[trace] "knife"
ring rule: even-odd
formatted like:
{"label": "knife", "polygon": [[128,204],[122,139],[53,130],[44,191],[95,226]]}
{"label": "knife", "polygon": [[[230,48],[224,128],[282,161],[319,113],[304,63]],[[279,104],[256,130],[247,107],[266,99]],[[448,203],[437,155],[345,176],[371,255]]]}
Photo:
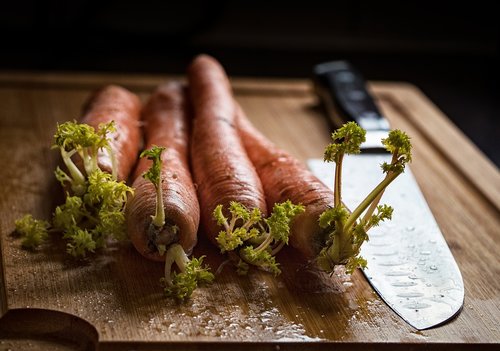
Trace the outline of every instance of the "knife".
{"label": "knife", "polygon": [[[464,299],[464,286],[460,271],[444,238],[411,172],[408,168],[386,190],[381,202],[391,205],[394,209],[393,219],[370,230],[368,242],[363,245],[360,253],[367,261],[367,267],[362,271],[369,282],[385,303],[410,325],[419,330],[427,329],[444,323],[460,313]],[[366,130],[366,142],[361,146],[362,155],[348,155],[343,164],[343,200],[348,208],[354,208],[384,177],[379,165],[390,160],[391,156],[382,145],[381,139],[387,136],[390,129],[389,123],[381,113],[367,89],[363,76],[347,61],[332,61],[314,66],[314,78],[316,90],[333,125],[338,127],[347,121],[353,120]],[[311,169],[326,185],[333,186],[334,165],[318,159],[310,159],[307,164]]]}

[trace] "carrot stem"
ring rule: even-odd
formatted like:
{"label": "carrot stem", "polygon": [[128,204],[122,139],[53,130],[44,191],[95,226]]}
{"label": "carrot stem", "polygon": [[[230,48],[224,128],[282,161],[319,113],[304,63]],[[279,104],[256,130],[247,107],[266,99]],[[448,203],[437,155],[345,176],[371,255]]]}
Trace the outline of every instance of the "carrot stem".
{"label": "carrot stem", "polygon": [[343,154],[339,154],[335,163],[336,164],[335,169],[334,191],[334,204],[335,206],[339,206],[341,201],[341,196],[342,174],[342,170]]}
{"label": "carrot stem", "polygon": [[367,195],[367,196],[350,215],[347,220],[344,226],[343,231],[348,232],[358,218],[366,209],[385,189],[400,173],[395,173],[389,172],[386,176],[377,186],[374,190]]}

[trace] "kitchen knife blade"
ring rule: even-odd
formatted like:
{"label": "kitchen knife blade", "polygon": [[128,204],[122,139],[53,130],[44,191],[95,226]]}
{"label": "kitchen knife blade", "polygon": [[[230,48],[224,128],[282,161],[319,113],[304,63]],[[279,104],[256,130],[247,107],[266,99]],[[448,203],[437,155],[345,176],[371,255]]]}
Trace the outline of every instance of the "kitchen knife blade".
{"label": "kitchen knife blade", "polygon": [[[386,189],[381,202],[390,205],[394,208],[393,219],[369,230],[369,241],[362,246],[361,254],[367,261],[367,268],[363,269],[364,274],[374,289],[387,304],[402,318],[413,327],[420,330],[427,329],[444,323],[459,313],[463,305],[464,295],[464,286],[460,271],[444,238],[408,166],[405,171]],[[349,120],[354,120],[367,131],[366,136],[367,141],[362,146],[362,153],[369,150],[367,154],[346,156],[343,166],[343,200],[348,208],[354,208],[384,178],[380,166],[384,162],[390,162],[391,155],[385,151],[381,142],[390,130],[389,124],[380,112],[366,88],[364,80],[360,73],[346,61],[335,61],[317,65],[314,69],[314,75],[316,90],[322,101],[333,124],[338,127]],[[334,165],[319,159],[308,160],[308,167],[325,183],[333,189]]]}

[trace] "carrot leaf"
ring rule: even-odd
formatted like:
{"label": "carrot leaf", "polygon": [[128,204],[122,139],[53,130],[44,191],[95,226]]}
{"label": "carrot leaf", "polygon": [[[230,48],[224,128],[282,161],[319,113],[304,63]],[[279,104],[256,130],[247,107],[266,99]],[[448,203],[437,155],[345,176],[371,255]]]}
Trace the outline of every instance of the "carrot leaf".
{"label": "carrot leaf", "polygon": [[248,210],[245,206],[237,202],[231,201],[229,207],[230,219],[224,216],[223,211],[223,205],[217,205],[213,212],[213,216],[219,225],[224,227],[225,230],[220,231],[216,239],[222,254],[223,253],[234,250],[244,244],[244,242],[252,238],[256,238],[260,233],[257,228],[253,227],[255,225],[261,220],[261,213],[259,209]]}
{"label": "carrot leaf", "polygon": [[34,219],[31,214],[27,214],[19,219],[15,221],[16,232],[20,234],[22,238],[22,247],[32,250],[36,248],[46,240],[48,236],[48,229],[50,225],[48,221]]}
{"label": "carrot leaf", "polygon": [[150,181],[157,187],[158,187],[161,181],[160,177],[161,173],[161,166],[162,162],[161,158],[162,152],[167,148],[156,146],[152,146],[152,148],[145,150],[141,152],[140,157],[147,157],[147,159],[153,161],[152,165],[143,175],[144,178]]}
{"label": "carrot leaf", "polygon": [[125,207],[128,195],[133,193],[133,190],[122,182],[115,181],[110,174],[97,169],[90,174],[87,180],[87,191],[81,196],[67,194],[65,203],[56,207],[52,222],[55,229],[62,232],[64,238],[68,240],[68,253],[76,257],[84,257],[88,251],[93,253],[95,249],[105,247],[107,238],[121,240],[125,239]]}
{"label": "carrot leaf", "polygon": [[348,122],[334,132],[331,137],[334,143],[329,144],[325,149],[324,156],[324,160],[328,162],[338,162],[338,158],[343,156],[345,154],[360,154],[360,146],[366,139],[366,131],[354,122]]}
{"label": "carrot leaf", "polygon": [[290,201],[288,200],[282,203],[274,205],[272,214],[268,218],[264,220],[267,225],[269,229],[269,233],[273,240],[277,242],[283,242],[288,245],[289,236],[290,232],[290,224],[297,214],[304,213],[305,207],[300,205],[295,205]]}
{"label": "carrot leaf", "polygon": [[[109,133],[116,131],[114,121],[99,125],[97,130],[86,124],[81,124],[74,121],[58,124],[55,132],[53,148],[59,150],[66,168],[65,172],[58,166],[55,171],[55,177],[67,191],[64,203],[56,207],[51,222],[30,219],[26,216],[16,222],[17,231],[21,232],[26,237],[21,245],[28,247],[33,247],[37,245],[45,238],[48,231],[62,232],[62,237],[66,242],[66,252],[75,257],[83,257],[99,248],[105,247],[108,238],[123,239],[125,235],[125,205],[129,195],[134,191],[124,183],[116,180],[116,173],[114,157],[110,150]],[[110,155],[113,165],[113,174],[104,173],[99,167],[97,157],[100,150],[106,150]],[[75,162],[76,157],[80,158],[82,169],[78,168]]]}
{"label": "carrot leaf", "polygon": [[305,211],[303,205],[293,205],[290,200],[274,205],[271,215],[267,218],[263,218],[261,212],[257,208],[250,210],[243,205],[237,202],[231,202],[228,211],[230,216],[226,217],[223,212],[223,206],[219,205],[214,209],[213,216],[219,225],[224,228],[219,234],[216,239],[222,253],[236,251],[237,255],[240,259],[236,266],[239,275],[248,273],[248,265],[252,265],[278,275],[280,271],[274,257],[288,241],[291,221],[299,214]]}
{"label": "carrot leaf", "polygon": [[90,252],[93,253],[98,246],[95,236],[92,232],[81,228],[76,225],[71,226],[73,227],[68,228],[63,237],[68,241],[66,248],[67,248],[67,253],[74,257],[79,257],[81,258],[86,256],[86,254]]}
{"label": "carrot leaf", "polygon": [[[160,282],[164,287],[164,292],[167,297],[173,297],[179,301],[183,301],[190,297],[195,289],[200,285],[211,283],[214,279],[214,275],[209,270],[209,266],[203,266],[203,261],[204,257],[189,259],[183,249],[179,244],[172,244],[166,252],[165,269],[165,277],[161,278]],[[172,267],[174,263],[178,266],[179,272],[172,271]]]}
{"label": "carrot leaf", "polygon": [[162,161],[161,157],[162,153],[165,149],[165,147],[153,146],[151,149],[145,150],[140,154],[140,157],[146,157],[153,162],[151,166],[143,175],[145,179],[150,181],[154,185],[156,192],[156,211],[154,216],[152,216],[152,224],[159,228],[163,227],[165,224],[165,217],[163,199],[161,181],[162,183],[161,176]]}
{"label": "carrot leaf", "polygon": [[74,225],[81,222],[84,216],[89,215],[84,207],[82,198],[78,196],[69,196],[68,193],[64,204],[57,206],[54,212],[53,217],[53,224],[54,228],[63,232],[67,231]]}
{"label": "carrot leaf", "polygon": [[86,189],[86,178],[83,172],[77,167],[72,158],[74,155],[78,155],[82,161],[83,167],[87,177],[98,168],[97,158],[99,150],[106,149],[110,155],[113,165],[113,178],[116,179],[116,170],[113,153],[110,152],[108,136],[108,133],[116,131],[114,121],[99,125],[97,132],[91,125],[77,123],[76,121],[69,121],[62,124],[58,124],[56,130],[53,148],[59,148],[63,160],[69,172],[69,175],[56,168],[56,178],[62,183],[69,182],[73,191],[77,195],[81,195],[85,193]]}
{"label": "carrot leaf", "polygon": [[262,250],[258,250],[251,246],[246,246],[239,251],[239,255],[242,259],[242,260],[248,264],[258,267],[263,270],[271,273],[276,276],[280,274],[281,270],[278,268],[279,264],[275,261],[275,257],[273,256],[270,247]]}

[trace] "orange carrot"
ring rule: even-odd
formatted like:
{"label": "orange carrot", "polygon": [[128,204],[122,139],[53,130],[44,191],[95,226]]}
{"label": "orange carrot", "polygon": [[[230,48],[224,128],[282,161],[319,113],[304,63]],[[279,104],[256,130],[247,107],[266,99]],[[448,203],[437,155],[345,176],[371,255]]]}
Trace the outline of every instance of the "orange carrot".
{"label": "orange carrot", "polygon": [[263,185],[268,207],[289,200],[295,204],[302,204],[306,211],[298,215],[293,219],[289,240],[291,245],[303,254],[304,258],[308,260],[313,259],[318,255],[325,243],[326,235],[320,227],[318,221],[320,215],[333,204],[333,192],[309,171],[304,165],[291,155],[280,149],[270,141],[251,124],[241,107],[237,104],[236,113],[238,130],[246,150],[258,173]]}
{"label": "orange carrot", "polygon": [[248,157],[242,144],[235,125],[235,105],[229,81],[224,70],[216,60],[206,55],[200,55],[193,61],[188,70],[191,98],[195,115],[191,145],[191,161],[201,209],[201,221],[204,231],[210,240],[217,244],[216,238],[221,229],[213,217],[213,212],[218,205],[222,205],[226,212],[231,202],[235,200],[249,209],[259,208],[263,215],[268,214],[262,185],[254,167]]}
{"label": "orange carrot", "polygon": [[189,168],[188,152],[189,122],[190,116],[187,95],[182,84],[175,82],[161,86],[155,91],[145,106],[143,112],[145,142],[148,149],[155,145],[166,148],[161,156],[162,163],[161,170],[161,183],[165,220],[165,225],[158,234],[150,232],[151,216],[155,214],[156,202],[156,191],[154,185],[149,181],[141,176],[152,164],[145,158],[141,158],[135,172],[133,186],[135,193],[127,206],[127,222],[128,234],[137,250],[144,256],[150,259],[158,261],[165,261],[165,256],[157,249],[161,245],[167,247],[174,243],[179,243],[186,253],[190,253],[196,244],[200,212],[198,201]]}
{"label": "orange carrot", "polygon": [[[116,176],[118,180],[126,181],[135,164],[140,146],[140,128],[139,124],[141,103],[137,96],[124,88],[114,85],[110,85],[102,88],[93,93],[84,106],[83,111],[84,115],[79,122],[89,124],[97,130],[99,124],[114,121],[116,130],[108,135],[111,150],[114,155],[116,166]],[[103,150],[98,153],[98,164],[101,169],[109,173],[113,173],[113,160],[107,151]]]}

